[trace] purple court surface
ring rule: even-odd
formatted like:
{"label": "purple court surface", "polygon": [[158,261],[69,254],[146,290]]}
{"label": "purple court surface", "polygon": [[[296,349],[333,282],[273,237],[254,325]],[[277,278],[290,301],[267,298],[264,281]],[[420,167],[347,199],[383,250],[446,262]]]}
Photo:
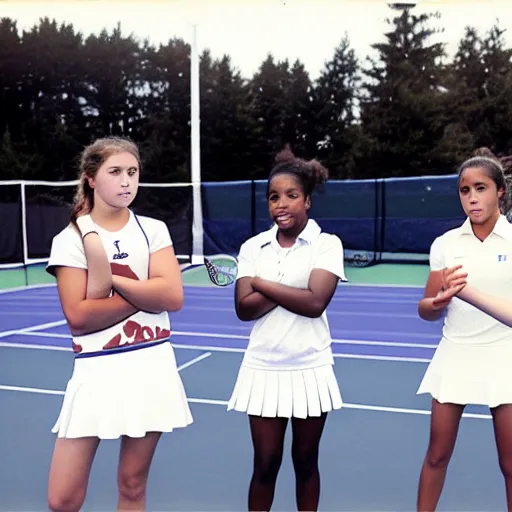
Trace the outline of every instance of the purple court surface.
{"label": "purple court surface", "polygon": [[[430,398],[415,393],[439,340],[442,322],[428,323],[419,319],[415,308],[423,289],[411,287],[357,286],[341,283],[328,310],[336,360],[335,369],[346,407],[329,415],[321,446],[320,467],[322,481],[320,511],[415,511],[417,481],[428,441]],[[188,428],[164,435],[154,458],[148,486],[148,511],[246,511],[247,492],[252,466],[252,451],[246,415],[225,410],[248,339],[251,325],[238,321],[233,309],[233,288],[186,287],[184,310],[171,316],[173,344],[195,422]],[[55,285],[0,292],[0,511],[47,510],[46,491],[48,470],[54,439],[50,430],[56,418],[73,362],[70,337],[59,303]],[[504,481],[499,470],[489,410],[481,407],[467,407],[440,504],[439,511],[505,511]],[[119,441],[102,442],[92,472],[84,511],[116,510],[116,470]],[[294,478],[290,457],[290,429],[272,510],[295,510]]]}

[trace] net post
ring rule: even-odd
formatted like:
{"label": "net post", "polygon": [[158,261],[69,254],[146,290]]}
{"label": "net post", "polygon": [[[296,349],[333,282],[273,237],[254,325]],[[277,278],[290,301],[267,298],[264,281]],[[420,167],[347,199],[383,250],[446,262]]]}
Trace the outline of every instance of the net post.
{"label": "net post", "polygon": [[193,190],[193,208],[192,231],[192,245],[191,264],[203,264],[203,220],[202,213],[201,180],[200,143],[200,87],[199,64],[199,57],[197,45],[197,25],[192,23],[192,34],[190,64],[191,121],[191,179]]}
{"label": "net post", "polygon": [[255,236],[256,234],[256,184],[254,179],[251,179],[251,236]]}
{"label": "net post", "polygon": [[25,183],[23,180],[21,183],[21,206],[22,228],[22,240],[23,260],[23,264],[26,266],[28,263],[28,248],[27,225],[27,218],[26,195]]}

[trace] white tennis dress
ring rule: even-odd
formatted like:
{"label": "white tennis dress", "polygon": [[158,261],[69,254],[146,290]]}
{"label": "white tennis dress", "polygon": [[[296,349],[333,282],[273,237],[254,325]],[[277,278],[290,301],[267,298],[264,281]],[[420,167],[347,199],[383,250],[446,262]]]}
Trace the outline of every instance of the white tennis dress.
{"label": "white tennis dress", "polygon": [[[428,393],[441,403],[476,404],[492,407],[512,403],[512,330],[485,313],[457,298],[453,298],[447,308],[441,341],[418,389],[418,394]],[[491,233],[482,243],[474,234],[468,218],[461,227],[449,231],[435,240],[431,246],[430,265],[433,271],[461,264],[468,273],[468,283],[484,292],[512,300],[512,227],[504,216],[500,217]]]}
{"label": "white tennis dress", "polygon": [[[102,330],[85,335],[72,337],[75,357],[72,375],[67,385],[60,413],[52,431],[60,437],[75,438],[91,436],[103,439],[114,439],[124,435],[132,437],[143,437],[149,432],[169,432],[176,428],[188,426],[193,421],[184,388],[179,374],[173,349],[170,343],[170,320],[167,312],[156,314],[139,311],[122,321]],[[167,227],[163,222],[147,217],[135,216],[131,211],[129,221],[120,231],[110,232],[96,226],[110,261],[125,265],[141,280],[148,280],[150,254],[173,244]],[[54,276],[56,266],[65,266],[86,269],[87,265],[81,235],[70,225],[54,237],[47,269]]]}
{"label": "white tennis dress", "polygon": [[[234,410],[257,416],[296,418],[318,417],[322,413],[341,408],[342,400],[333,368],[334,360],[331,348],[332,341],[326,311],[319,318],[309,318],[291,312],[282,307],[278,306],[254,322],[249,341],[231,398],[228,404],[228,410]],[[326,269],[345,281],[342,243],[337,236],[323,233],[317,223],[310,219],[292,248],[282,248],[277,241],[277,226],[250,239],[241,246],[239,256],[238,279],[245,277],[258,277],[298,288],[307,288],[312,269]]]}

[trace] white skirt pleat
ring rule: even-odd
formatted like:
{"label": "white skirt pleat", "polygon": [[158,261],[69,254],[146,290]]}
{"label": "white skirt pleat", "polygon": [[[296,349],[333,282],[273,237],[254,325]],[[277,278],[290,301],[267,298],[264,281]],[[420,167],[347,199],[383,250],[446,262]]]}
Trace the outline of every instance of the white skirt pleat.
{"label": "white skirt pleat", "polygon": [[428,394],[441,403],[451,403],[463,405],[483,405],[492,408],[500,405],[512,403],[512,340],[506,340],[500,343],[475,345],[453,343],[443,338],[438,347],[427,369],[416,394]]}
{"label": "white skirt pleat", "polygon": [[51,432],[63,438],[97,437],[101,439],[116,439],[124,435],[136,438],[144,437],[148,432],[170,432],[174,429],[185,427],[193,422],[186,394],[177,367],[173,349],[169,342],[136,350],[87,358],[76,358],[72,376],[67,385],[59,416]]}
{"label": "white skirt pleat", "polygon": [[252,415],[266,417],[304,418],[311,417],[317,417],[324,413],[341,408],[343,404],[339,388],[332,365],[327,365],[315,368],[303,370],[263,370],[250,368],[242,365],[239,371],[232,395],[228,403],[227,410],[234,410]]}

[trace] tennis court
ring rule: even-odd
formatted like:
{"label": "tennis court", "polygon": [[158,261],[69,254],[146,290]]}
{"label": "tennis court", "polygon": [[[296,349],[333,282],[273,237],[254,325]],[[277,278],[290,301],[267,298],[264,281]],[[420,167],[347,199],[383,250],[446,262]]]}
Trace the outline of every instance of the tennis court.
{"label": "tennis court", "polygon": [[[416,316],[416,303],[422,292],[420,287],[341,284],[328,310],[333,337],[337,375],[346,407],[329,415],[320,454],[322,485],[320,509],[334,511],[414,511],[417,481],[428,438],[429,420],[429,397],[414,394],[439,338],[441,323],[425,323]],[[233,289],[198,285],[197,274],[184,272],[186,297],[184,310],[172,315],[173,343],[195,421],[191,427],[164,436],[154,459],[148,490],[148,510],[199,511],[233,511],[246,509],[247,491],[252,465],[252,452],[246,415],[225,411],[251,326],[238,320],[233,309]],[[1,511],[46,510],[46,484],[53,442],[51,430],[73,362],[69,334],[61,311],[55,286],[46,285],[0,292],[0,408],[2,412],[0,452]],[[474,407],[466,411],[439,510],[486,511],[505,509],[504,487],[496,456],[492,427],[487,409]],[[92,472],[85,511],[116,510],[116,469],[119,441],[108,441],[101,444]],[[293,471],[288,450],[281,469],[273,510],[295,510]],[[291,446],[288,432],[287,449]]]}

